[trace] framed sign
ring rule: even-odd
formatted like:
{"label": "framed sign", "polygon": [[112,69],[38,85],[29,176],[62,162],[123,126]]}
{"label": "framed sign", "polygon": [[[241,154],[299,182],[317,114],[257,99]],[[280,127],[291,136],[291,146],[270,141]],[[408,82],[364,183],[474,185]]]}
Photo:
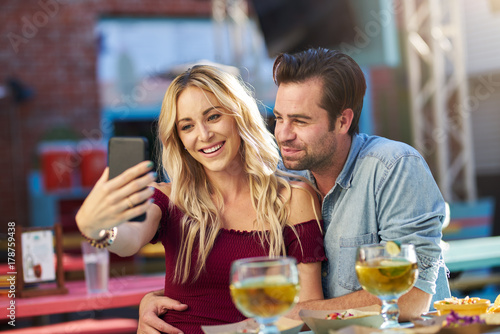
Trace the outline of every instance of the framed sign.
{"label": "framed sign", "polygon": [[60,224],[56,224],[52,227],[30,228],[16,227],[16,235],[20,236],[19,240],[16,245],[16,260],[18,271],[18,293],[20,297],[27,297],[57,294],[66,294],[67,290],[64,285],[64,270],[62,260],[62,230]]}

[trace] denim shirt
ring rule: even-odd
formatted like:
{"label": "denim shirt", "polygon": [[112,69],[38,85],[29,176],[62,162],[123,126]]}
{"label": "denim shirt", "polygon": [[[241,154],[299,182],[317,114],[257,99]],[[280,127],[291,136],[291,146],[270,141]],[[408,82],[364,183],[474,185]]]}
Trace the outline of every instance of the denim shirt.
{"label": "denim shirt", "polygon": [[[451,297],[447,277],[447,270],[444,264],[440,244],[442,233],[441,229],[445,213],[445,202],[431,173],[423,157],[412,146],[380,137],[361,134],[353,136],[351,147],[347,160],[333,187],[322,200],[322,217],[324,221],[324,229],[325,249],[328,260],[323,263],[322,274],[322,281],[325,298],[338,297],[361,289],[355,271],[355,256],[357,246],[394,240],[415,245],[418,261],[419,275],[415,286],[423,291],[433,295],[433,301]],[[313,175],[307,170],[306,177],[315,182]]]}

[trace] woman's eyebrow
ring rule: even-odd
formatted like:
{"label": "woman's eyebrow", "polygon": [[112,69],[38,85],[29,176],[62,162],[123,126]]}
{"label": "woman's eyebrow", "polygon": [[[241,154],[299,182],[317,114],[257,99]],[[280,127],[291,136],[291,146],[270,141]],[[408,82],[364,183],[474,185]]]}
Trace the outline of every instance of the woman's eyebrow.
{"label": "woman's eyebrow", "polygon": [[[212,108],[212,106],[208,108],[202,112],[202,116],[203,114],[204,116],[212,110],[220,108],[223,108],[220,106],[213,106]],[[180,119],[176,122],[189,121],[191,120],[191,118],[187,117],[186,118]]]}

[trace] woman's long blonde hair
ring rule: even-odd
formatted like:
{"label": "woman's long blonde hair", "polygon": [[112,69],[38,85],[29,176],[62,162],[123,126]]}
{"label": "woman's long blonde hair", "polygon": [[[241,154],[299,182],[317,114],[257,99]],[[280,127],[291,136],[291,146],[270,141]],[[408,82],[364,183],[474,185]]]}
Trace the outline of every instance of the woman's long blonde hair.
{"label": "woman's long blonde hair", "polygon": [[[293,227],[289,222],[289,211],[288,204],[291,192],[290,185],[277,168],[279,160],[279,151],[272,135],[267,129],[256,102],[248,88],[241,79],[212,66],[197,65],[178,76],[170,85],[163,100],[158,128],[162,149],[162,165],[171,182],[171,190],[170,201],[186,214],[182,220],[182,239],[176,266],[175,281],[182,283],[187,282],[192,265],[191,258],[193,248],[197,243],[199,248],[194,278],[195,281],[202,271],[208,255],[213,246],[222,224],[218,215],[224,208],[215,203],[223,203],[221,193],[210,184],[202,165],[198,162],[184,149],[176,128],[177,101],[181,93],[188,87],[197,87],[214,94],[221,106],[227,110],[235,118],[241,141],[240,149],[244,166],[244,173],[248,176],[253,206],[257,214],[255,225],[257,231],[270,231],[266,233],[259,233],[263,246],[266,241],[270,244],[269,256],[283,255],[286,253],[283,237],[283,228],[287,225]],[[281,192],[284,186],[288,191]],[[288,194],[285,199],[282,194]]]}

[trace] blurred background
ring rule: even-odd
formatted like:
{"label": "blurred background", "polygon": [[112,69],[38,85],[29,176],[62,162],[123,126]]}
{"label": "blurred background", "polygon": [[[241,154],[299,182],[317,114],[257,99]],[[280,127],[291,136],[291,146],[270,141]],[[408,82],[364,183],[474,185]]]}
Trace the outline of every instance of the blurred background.
{"label": "blurred background", "polygon": [[156,121],[164,92],[174,76],[196,63],[214,63],[241,75],[254,89],[264,117],[271,116],[276,88],[272,81],[272,63],[276,54],[320,46],[338,49],[351,55],[362,67],[368,83],[361,123],[361,131],[405,142],[417,148],[426,159],[451,210],[451,223],[443,232],[446,241],[500,235],[500,65],[500,0],[215,0],[3,0],[0,4],[0,113],[0,215],[3,240],[10,222],[25,226],[50,226],[57,222],[62,224],[66,251],[76,247],[78,235],[74,220],[76,212],[105,166],[107,140],[114,135],[148,136],[154,153]]}

